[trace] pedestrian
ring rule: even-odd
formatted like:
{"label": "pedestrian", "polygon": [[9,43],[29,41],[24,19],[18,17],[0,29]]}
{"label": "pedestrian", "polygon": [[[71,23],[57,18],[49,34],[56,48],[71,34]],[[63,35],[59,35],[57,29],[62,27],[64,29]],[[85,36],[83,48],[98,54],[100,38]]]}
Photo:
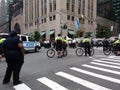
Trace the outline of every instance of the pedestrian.
{"label": "pedestrian", "polygon": [[3,48],[6,61],[7,65],[7,67],[5,75],[3,80],[3,84],[6,84],[10,82],[11,75],[13,74],[13,85],[21,84],[22,82],[19,78],[20,71],[22,66],[24,62],[24,48],[22,42],[17,35],[16,31],[14,30],[9,33],[10,37],[8,39],[7,38],[3,44]]}

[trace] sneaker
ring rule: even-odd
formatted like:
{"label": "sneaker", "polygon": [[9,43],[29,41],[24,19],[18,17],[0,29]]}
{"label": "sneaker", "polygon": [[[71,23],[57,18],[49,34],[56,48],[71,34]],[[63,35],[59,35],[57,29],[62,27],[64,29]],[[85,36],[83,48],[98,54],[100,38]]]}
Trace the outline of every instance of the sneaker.
{"label": "sneaker", "polygon": [[3,81],[3,84],[8,84],[10,82],[8,81]]}
{"label": "sneaker", "polygon": [[22,83],[22,81],[20,81],[16,83],[13,83],[13,85],[17,85]]}

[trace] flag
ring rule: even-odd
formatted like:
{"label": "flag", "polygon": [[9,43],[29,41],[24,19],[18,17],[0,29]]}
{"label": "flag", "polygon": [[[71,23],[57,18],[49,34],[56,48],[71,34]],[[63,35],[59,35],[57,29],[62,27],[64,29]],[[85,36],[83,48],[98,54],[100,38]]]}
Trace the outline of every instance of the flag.
{"label": "flag", "polygon": [[80,19],[78,17],[74,22],[76,29],[80,29]]}
{"label": "flag", "polygon": [[36,22],[37,27],[41,26],[40,25],[39,19],[37,19]]}
{"label": "flag", "polygon": [[15,3],[12,5],[14,8],[14,10],[19,3],[17,3],[19,2]]}
{"label": "flag", "polygon": [[28,24],[25,24],[25,29],[28,30]]}
{"label": "flag", "polygon": [[94,20],[93,24],[93,28],[96,29],[97,28],[97,24]]}

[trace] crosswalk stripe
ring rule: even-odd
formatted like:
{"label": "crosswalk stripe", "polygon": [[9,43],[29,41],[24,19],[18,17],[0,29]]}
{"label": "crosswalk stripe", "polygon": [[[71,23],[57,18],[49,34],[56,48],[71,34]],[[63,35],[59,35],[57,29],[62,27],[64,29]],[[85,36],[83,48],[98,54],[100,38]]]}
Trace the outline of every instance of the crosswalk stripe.
{"label": "crosswalk stripe", "polygon": [[120,80],[118,79],[107,76],[95,73],[88,71],[84,70],[74,67],[73,67],[69,69],[82,73],[93,76],[99,78],[109,81],[120,84]]}
{"label": "crosswalk stripe", "polygon": [[98,67],[85,64],[83,65],[81,65],[88,68],[92,68],[93,69],[102,71],[111,73],[115,74],[120,75],[120,72],[107,69]]}
{"label": "crosswalk stripe", "polygon": [[110,56],[107,58],[111,58],[120,60],[120,57],[116,56]]}
{"label": "crosswalk stripe", "polygon": [[94,61],[93,59],[93,61],[105,63],[110,64],[116,65],[120,65],[120,63],[108,62],[95,59]]}
{"label": "crosswalk stripe", "polygon": [[109,65],[100,63],[94,62],[89,62],[92,64],[102,66],[109,67],[113,68],[120,69],[120,67],[118,66]]}
{"label": "crosswalk stripe", "polygon": [[33,90],[29,88],[26,84],[23,83],[18,85],[13,86],[15,90]]}
{"label": "crosswalk stripe", "polygon": [[91,89],[96,90],[112,90],[107,88],[96,84],[85,80],[77,77],[64,72],[56,72],[58,73],[54,73],[57,75],[63,77],[72,81],[79,84]]}
{"label": "crosswalk stripe", "polygon": [[53,90],[69,90],[65,88],[59,84],[45,77],[44,77],[42,78],[37,79],[37,80],[47,86]]}
{"label": "crosswalk stripe", "polygon": [[109,61],[120,62],[120,60],[116,60],[105,58],[100,58],[100,60],[105,60]]}

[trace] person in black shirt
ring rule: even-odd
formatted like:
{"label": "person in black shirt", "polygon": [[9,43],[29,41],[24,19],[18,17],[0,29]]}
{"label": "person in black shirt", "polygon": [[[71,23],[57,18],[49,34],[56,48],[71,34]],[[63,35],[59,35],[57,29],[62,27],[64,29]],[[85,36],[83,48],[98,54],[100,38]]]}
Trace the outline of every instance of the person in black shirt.
{"label": "person in black shirt", "polygon": [[7,68],[6,73],[3,80],[3,84],[6,84],[10,82],[10,79],[13,72],[13,85],[16,85],[22,83],[22,81],[20,81],[19,76],[21,68],[24,62],[24,48],[22,42],[23,41],[20,41],[18,36],[17,35],[16,31],[14,30],[10,32],[10,37],[6,40],[5,41],[3,44],[3,48],[6,61],[7,65]]}

